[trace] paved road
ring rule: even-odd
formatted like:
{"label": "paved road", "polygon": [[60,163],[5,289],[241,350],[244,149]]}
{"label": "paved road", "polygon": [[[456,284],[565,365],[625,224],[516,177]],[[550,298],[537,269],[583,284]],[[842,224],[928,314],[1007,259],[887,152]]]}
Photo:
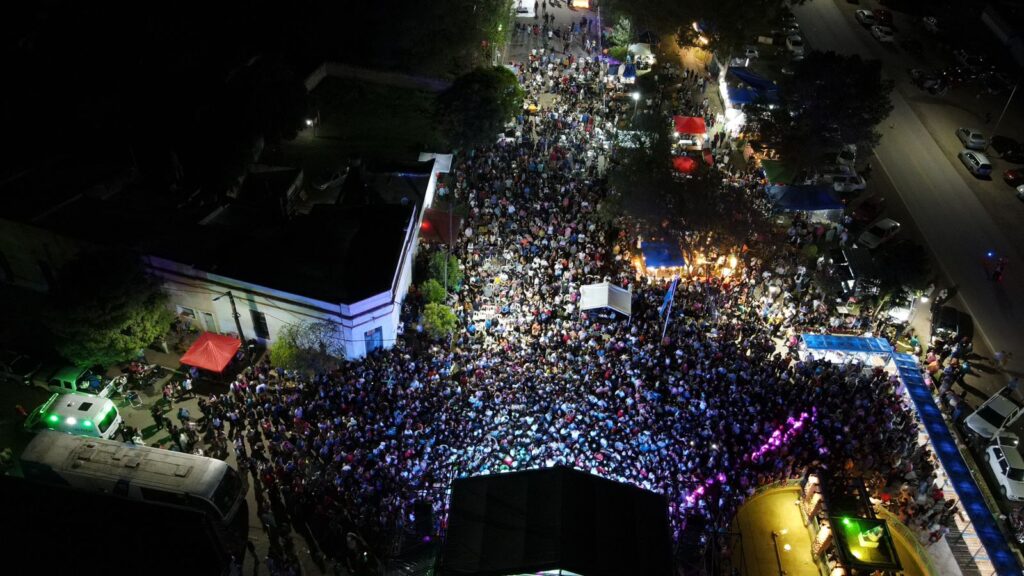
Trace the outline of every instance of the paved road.
{"label": "paved road", "polygon": [[[936,142],[918,115],[908,102],[907,85],[901,81],[892,95],[894,111],[881,127],[883,138],[875,152],[876,160],[907,207],[947,277],[958,286],[968,311],[974,316],[978,330],[994,350],[1004,349],[1017,352],[1009,368],[1020,371],[1024,364],[1024,340],[1021,328],[1024,315],[1014,305],[1024,294],[1024,264],[1018,247],[1008,240],[978,200],[965,178],[972,178]],[[810,45],[816,49],[829,50],[871,58],[889,57],[866,31],[855,28],[832,0],[813,0],[794,10]],[[1009,257],[1011,264],[1002,283],[988,281],[982,265],[984,255],[991,250]],[[902,70],[886,69],[890,76],[902,75]]]}

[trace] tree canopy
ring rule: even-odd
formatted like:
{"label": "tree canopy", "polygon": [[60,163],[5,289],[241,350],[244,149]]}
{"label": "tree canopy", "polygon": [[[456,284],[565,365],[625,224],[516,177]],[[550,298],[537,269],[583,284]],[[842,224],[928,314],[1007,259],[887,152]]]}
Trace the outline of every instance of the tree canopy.
{"label": "tree canopy", "polygon": [[720,52],[724,60],[730,52],[752,41],[756,30],[763,28],[765,20],[774,18],[782,12],[786,6],[800,4],[803,0],[607,0],[605,4],[616,14],[629,15],[638,33],[648,30],[664,33],[681,33],[685,37],[695,22],[700,23],[703,35],[710,40],[709,48]]}
{"label": "tree canopy", "polygon": [[62,268],[50,293],[51,305],[43,320],[54,336],[56,348],[65,358],[78,365],[108,365],[132,358],[155,341],[168,330],[173,317],[158,281],[149,275],[135,254],[118,249],[82,253]]}
{"label": "tree canopy", "polygon": [[341,333],[337,325],[324,321],[306,321],[296,324],[285,325],[272,343],[269,349],[271,361],[274,365],[307,373],[320,373],[332,370],[345,355]]}
{"label": "tree canopy", "polygon": [[438,251],[431,255],[429,262],[429,271],[431,278],[435,279],[443,287],[447,281],[448,288],[457,292],[463,280],[464,274],[459,259],[454,255]]}
{"label": "tree canopy", "polygon": [[439,339],[446,337],[455,331],[458,325],[458,320],[452,309],[448,306],[438,303],[428,303],[424,308],[422,316],[422,321],[424,328],[431,337]]}
{"label": "tree canopy", "polygon": [[466,148],[493,143],[498,134],[502,132],[507,122],[523,110],[523,91],[514,74],[505,67],[481,67],[473,70],[455,80],[451,87],[438,96],[437,113],[442,130],[450,144],[455,147]]}
{"label": "tree canopy", "polygon": [[856,55],[841,55],[834,52],[810,52],[804,60],[796,64],[795,74],[780,86],[780,105],[772,110],[764,109],[763,115],[753,120],[758,123],[762,141],[777,149],[783,157],[801,163],[814,163],[822,151],[835,150],[845,144],[855,144],[859,147],[869,149],[876,145],[880,137],[875,127],[893,110],[890,98],[893,82],[882,77],[880,63],[876,60],[865,60]]}

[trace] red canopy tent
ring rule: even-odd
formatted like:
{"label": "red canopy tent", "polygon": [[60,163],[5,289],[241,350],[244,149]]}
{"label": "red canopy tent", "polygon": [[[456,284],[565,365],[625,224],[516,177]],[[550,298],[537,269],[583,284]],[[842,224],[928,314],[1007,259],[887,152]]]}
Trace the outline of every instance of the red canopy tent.
{"label": "red canopy tent", "polygon": [[201,369],[219,373],[223,371],[233,358],[241,345],[240,339],[208,332],[204,332],[181,358],[179,362]]}
{"label": "red canopy tent", "polygon": [[680,134],[706,134],[707,130],[705,120],[700,117],[687,117],[676,115],[673,119],[676,132]]}
{"label": "red canopy tent", "polygon": [[698,169],[698,163],[695,159],[688,156],[677,156],[672,159],[673,168],[678,172],[685,174],[692,174]]}

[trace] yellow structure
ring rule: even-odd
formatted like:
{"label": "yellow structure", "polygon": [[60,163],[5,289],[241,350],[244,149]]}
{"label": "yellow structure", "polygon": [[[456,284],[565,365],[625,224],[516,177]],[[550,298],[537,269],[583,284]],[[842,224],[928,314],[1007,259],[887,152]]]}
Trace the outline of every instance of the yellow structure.
{"label": "yellow structure", "polygon": [[[732,535],[728,563],[744,576],[777,576],[783,571],[789,576],[818,576],[830,574],[826,565],[814,551],[816,535],[820,541],[830,539],[827,535],[815,534],[814,522],[807,522],[801,504],[801,489],[798,482],[787,482],[763,487],[738,510],[730,529]],[[931,576],[937,574],[925,550],[917,541],[913,532],[883,509],[877,517],[886,521],[902,566],[902,573],[907,576]]]}

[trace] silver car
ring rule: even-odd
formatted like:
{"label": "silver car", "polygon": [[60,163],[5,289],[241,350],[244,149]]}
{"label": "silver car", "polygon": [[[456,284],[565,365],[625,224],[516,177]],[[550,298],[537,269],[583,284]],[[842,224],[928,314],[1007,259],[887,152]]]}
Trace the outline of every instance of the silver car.
{"label": "silver car", "polygon": [[961,127],[956,130],[956,135],[963,145],[968,149],[984,151],[988,145],[988,141],[980,130],[971,128]]}
{"label": "silver car", "polygon": [[983,154],[974,150],[962,149],[958,155],[959,159],[971,173],[977,177],[988,177],[991,175],[992,165],[989,159]]}

